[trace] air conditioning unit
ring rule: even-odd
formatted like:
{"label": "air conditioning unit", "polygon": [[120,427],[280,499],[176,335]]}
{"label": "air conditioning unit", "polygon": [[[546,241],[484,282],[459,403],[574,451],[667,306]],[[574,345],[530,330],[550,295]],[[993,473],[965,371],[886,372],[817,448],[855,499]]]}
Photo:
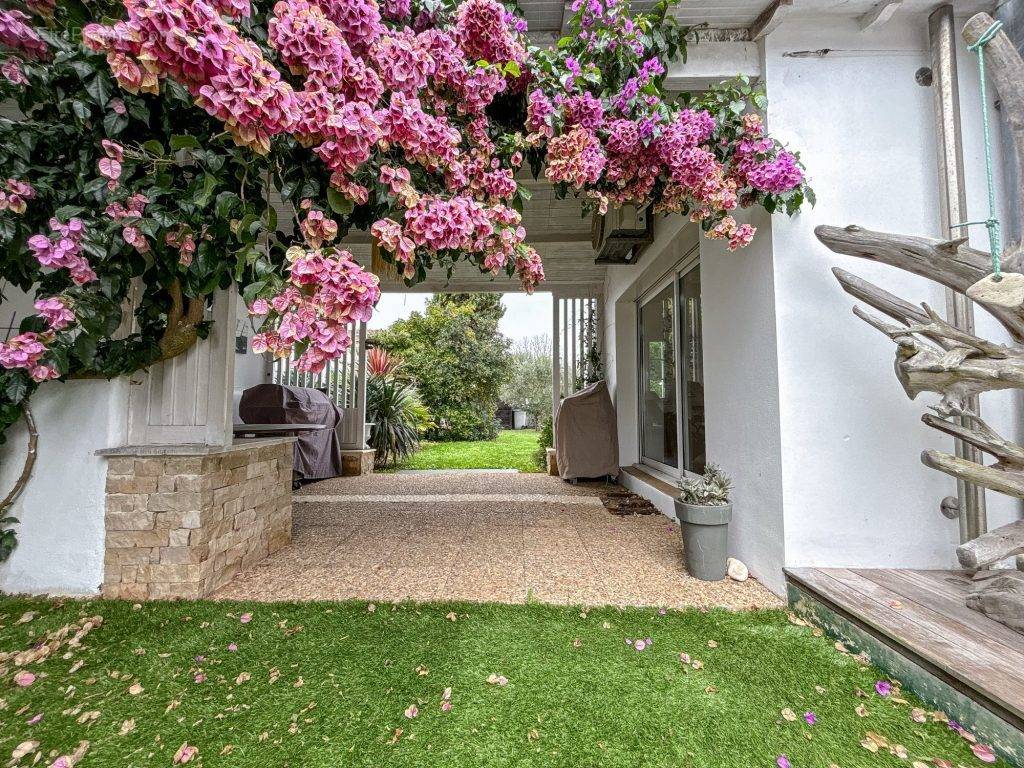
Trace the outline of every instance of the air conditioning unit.
{"label": "air conditioning unit", "polygon": [[595,260],[595,264],[632,264],[638,259],[643,250],[654,241],[654,216],[649,207],[641,208],[631,205],[625,205],[619,208],[611,208],[606,215],[595,214],[593,221],[593,246],[597,255]]}

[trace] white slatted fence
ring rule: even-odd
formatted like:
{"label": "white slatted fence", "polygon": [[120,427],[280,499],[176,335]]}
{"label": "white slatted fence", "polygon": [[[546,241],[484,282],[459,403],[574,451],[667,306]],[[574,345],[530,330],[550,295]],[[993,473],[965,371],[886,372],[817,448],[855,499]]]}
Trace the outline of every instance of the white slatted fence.
{"label": "white slatted fence", "polygon": [[348,327],[353,343],[343,356],[329,362],[321,372],[315,374],[299,371],[296,367],[294,358],[278,359],[273,362],[272,377],[273,383],[321,390],[326,393],[343,413],[342,423],[338,430],[343,449],[361,449],[365,447],[364,432],[366,397],[366,325],[361,322],[354,322]]}
{"label": "white slatted fence", "polygon": [[600,296],[594,293],[571,296],[555,294],[553,298],[552,353],[552,396],[553,414],[557,413],[558,407],[562,398],[578,391],[594,381],[603,377],[601,350],[602,331],[600,313]]}

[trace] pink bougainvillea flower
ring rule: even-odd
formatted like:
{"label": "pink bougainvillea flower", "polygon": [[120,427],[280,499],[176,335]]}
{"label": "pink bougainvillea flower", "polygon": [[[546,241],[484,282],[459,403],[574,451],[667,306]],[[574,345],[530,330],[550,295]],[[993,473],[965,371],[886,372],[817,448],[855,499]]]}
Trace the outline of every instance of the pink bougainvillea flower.
{"label": "pink bougainvillea flower", "polygon": [[974,755],[981,761],[985,763],[994,763],[996,760],[996,756],[991,747],[985,744],[977,743],[971,745],[971,749]]}
{"label": "pink bougainvillea flower", "polygon": [[16,685],[20,687],[26,687],[30,686],[35,682],[37,678],[35,674],[26,670],[22,670],[15,674],[13,680]]}
{"label": "pink bougainvillea flower", "polygon": [[405,710],[404,715],[406,718],[411,719],[418,717],[418,708],[414,703]]}
{"label": "pink bougainvillea flower", "polygon": [[60,373],[55,367],[47,365],[36,365],[29,369],[30,376],[35,382],[40,383],[50,380],[56,379],[60,377]]}
{"label": "pink bougainvillea flower", "polygon": [[442,700],[440,707],[443,712],[447,712],[451,711],[452,707],[451,701],[447,700]]}
{"label": "pink bougainvillea flower", "polygon": [[884,697],[888,697],[892,690],[892,686],[890,682],[886,680],[880,680],[875,683],[875,689],[878,695]]}
{"label": "pink bougainvillea flower", "polygon": [[190,745],[186,742],[181,745],[173,757],[173,765],[179,765],[186,764],[190,762],[195,758],[199,751],[197,747]]}
{"label": "pink bougainvillea flower", "polygon": [[243,624],[249,623],[252,619],[252,613],[244,613],[239,617],[239,621]]}
{"label": "pink bougainvillea flower", "polygon": [[792,765],[787,755],[783,754],[778,756],[776,760],[776,765],[780,768],[792,768]]}
{"label": "pink bougainvillea flower", "polygon": [[0,66],[0,74],[13,85],[23,85],[28,83],[28,79],[25,74],[20,60],[14,57],[9,57]]}
{"label": "pink bougainvillea flower", "polygon": [[639,639],[634,642],[633,646],[636,651],[642,651],[647,647],[647,643],[643,639]]}
{"label": "pink bougainvillea flower", "polygon": [[269,314],[271,308],[269,302],[265,299],[260,298],[253,301],[249,308],[249,313],[254,316],[263,316]]}
{"label": "pink bougainvillea flower", "polygon": [[195,674],[194,678],[194,682],[198,684],[204,683],[206,679],[206,675],[200,672]]}
{"label": "pink bougainvillea flower", "polygon": [[232,642],[228,644],[227,649],[230,652],[236,652],[238,648],[237,644],[233,642]]}
{"label": "pink bougainvillea flower", "polygon": [[108,139],[101,140],[101,145],[107,157],[118,162],[119,163],[123,161],[123,147],[119,144]]}
{"label": "pink bougainvillea flower", "polygon": [[100,175],[108,179],[108,188],[112,190],[115,189],[122,173],[122,166],[119,161],[108,157],[104,157],[99,160],[98,167]]}
{"label": "pink bougainvillea flower", "polygon": [[35,309],[46,321],[52,330],[62,330],[75,320],[75,316],[62,299],[57,297],[50,297],[45,299],[37,300],[34,304]]}
{"label": "pink bougainvillea flower", "polygon": [[43,713],[38,713],[30,718],[26,721],[28,725],[34,725],[38,723],[43,719],[44,715]]}
{"label": "pink bougainvillea flower", "polygon": [[817,721],[816,714],[813,712],[809,711],[804,713],[803,717],[808,725],[815,725]]}

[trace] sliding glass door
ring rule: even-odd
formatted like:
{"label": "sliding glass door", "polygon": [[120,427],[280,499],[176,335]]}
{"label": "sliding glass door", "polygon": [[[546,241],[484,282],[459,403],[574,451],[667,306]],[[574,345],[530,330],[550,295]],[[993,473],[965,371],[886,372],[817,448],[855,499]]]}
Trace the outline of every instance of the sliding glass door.
{"label": "sliding glass door", "polygon": [[641,302],[639,309],[640,374],[639,387],[641,460],[645,463],[674,475],[681,474],[680,470],[701,473],[706,465],[701,317],[700,266],[689,266],[672,274],[666,282]]}
{"label": "sliding glass door", "polygon": [[641,445],[643,458],[656,466],[668,469],[678,469],[678,392],[676,374],[675,311],[676,306],[674,285],[670,283],[655,296],[640,307],[640,334],[642,355],[640,404],[641,418]]}
{"label": "sliding glass door", "polygon": [[703,474],[706,464],[701,311],[700,268],[695,266],[680,277],[678,283],[681,361],[680,359],[682,407],[683,416],[681,441],[684,447],[685,469],[698,474]]}

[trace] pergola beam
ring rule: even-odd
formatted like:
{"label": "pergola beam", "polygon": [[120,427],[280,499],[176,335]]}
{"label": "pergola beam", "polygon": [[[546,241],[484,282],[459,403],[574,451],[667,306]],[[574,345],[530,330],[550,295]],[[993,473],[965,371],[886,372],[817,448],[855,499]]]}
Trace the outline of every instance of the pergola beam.
{"label": "pergola beam", "polygon": [[891,19],[902,3],[902,0],[884,0],[876,5],[870,10],[858,18],[858,20],[862,31],[866,31],[872,28],[879,27],[883,25]]}
{"label": "pergola beam", "polygon": [[751,41],[757,41],[769,34],[779,26],[786,15],[792,10],[794,0],[776,0],[763,10],[751,25],[749,35]]}
{"label": "pergola beam", "polygon": [[669,91],[706,90],[713,85],[740,75],[744,75],[755,81],[762,77],[761,63],[757,44],[753,42],[702,42],[688,48],[686,64],[678,60],[669,63],[665,86]]}

